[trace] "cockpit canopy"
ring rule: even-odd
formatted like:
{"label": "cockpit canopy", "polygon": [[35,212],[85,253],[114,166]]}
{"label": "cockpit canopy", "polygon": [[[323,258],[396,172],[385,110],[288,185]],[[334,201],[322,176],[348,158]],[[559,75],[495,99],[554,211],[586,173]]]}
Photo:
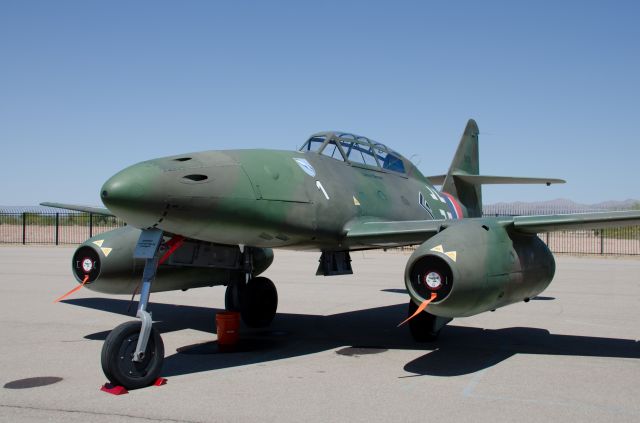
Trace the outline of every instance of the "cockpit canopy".
{"label": "cockpit canopy", "polygon": [[388,170],[404,174],[406,172],[405,159],[401,155],[382,144],[364,137],[348,133],[338,132],[321,132],[311,136],[299,150],[305,152],[312,151],[339,160],[348,162],[352,164],[361,165],[369,167]]}

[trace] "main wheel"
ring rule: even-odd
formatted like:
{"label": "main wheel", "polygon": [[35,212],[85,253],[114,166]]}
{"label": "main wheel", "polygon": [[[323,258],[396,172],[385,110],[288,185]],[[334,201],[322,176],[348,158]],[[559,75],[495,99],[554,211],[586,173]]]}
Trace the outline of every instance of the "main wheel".
{"label": "main wheel", "polygon": [[101,355],[101,363],[104,374],[113,384],[122,386],[128,389],[136,389],[149,386],[158,378],[161,371],[164,357],[164,348],[162,340],[157,330],[152,326],[143,361],[139,362],[132,361],[133,355],[136,349],[141,327],[141,321],[132,321],[123,323],[112,330],[104,342]]}
{"label": "main wheel", "polygon": [[267,327],[272,321],[276,313],[278,302],[278,297],[276,288],[272,281],[264,277],[257,277],[250,280],[246,285],[242,291],[241,300],[241,315],[242,319],[247,326],[255,328]]}
{"label": "main wheel", "polygon": [[[436,316],[424,311],[409,321],[408,324],[413,339],[418,342],[424,342],[435,341],[439,334],[440,330],[435,330]],[[410,300],[408,308],[408,317],[414,314],[418,307],[414,302]]]}
{"label": "main wheel", "polygon": [[228,284],[225,293],[225,309],[228,311],[241,311],[241,301],[245,286],[244,281],[235,281]]}

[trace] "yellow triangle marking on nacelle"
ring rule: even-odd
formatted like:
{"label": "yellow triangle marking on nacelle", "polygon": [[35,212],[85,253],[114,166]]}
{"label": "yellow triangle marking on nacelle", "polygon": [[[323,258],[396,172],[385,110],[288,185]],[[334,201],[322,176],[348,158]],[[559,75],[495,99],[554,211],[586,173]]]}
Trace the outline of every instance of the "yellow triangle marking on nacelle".
{"label": "yellow triangle marking on nacelle", "polygon": [[113,248],[108,248],[104,247],[106,248],[101,248],[101,250],[105,256],[106,258],[111,253],[112,249]]}
{"label": "yellow triangle marking on nacelle", "polygon": [[442,245],[438,245],[438,246],[432,248],[431,251],[442,253],[444,253],[444,250]]}
{"label": "yellow triangle marking on nacelle", "polygon": [[98,241],[95,241],[92,243],[99,247],[102,247],[104,240],[96,240]]}
{"label": "yellow triangle marking on nacelle", "polygon": [[353,197],[353,201],[355,206],[359,206],[361,205],[357,198],[354,195]]}
{"label": "yellow triangle marking on nacelle", "polygon": [[457,252],[455,251],[452,251],[448,252],[443,253],[448,256],[450,258],[455,262],[456,262],[457,256]]}

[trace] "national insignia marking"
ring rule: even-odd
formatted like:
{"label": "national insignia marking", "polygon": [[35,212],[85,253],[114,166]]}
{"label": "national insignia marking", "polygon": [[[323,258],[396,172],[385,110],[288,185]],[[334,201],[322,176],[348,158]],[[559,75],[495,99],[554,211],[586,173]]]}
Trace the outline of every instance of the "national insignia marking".
{"label": "national insignia marking", "polygon": [[293,158],[293,159],[305,173],[312,177],[316,177],[316,172],[314,168],[306,159],[302,158]]}
{"label": "national insignia marking", "polygon": [[106,248],[101,248],[101,250],[105,256],[106,258],[111,253],[112,249],[113,248],[108,248],[104,247]]}

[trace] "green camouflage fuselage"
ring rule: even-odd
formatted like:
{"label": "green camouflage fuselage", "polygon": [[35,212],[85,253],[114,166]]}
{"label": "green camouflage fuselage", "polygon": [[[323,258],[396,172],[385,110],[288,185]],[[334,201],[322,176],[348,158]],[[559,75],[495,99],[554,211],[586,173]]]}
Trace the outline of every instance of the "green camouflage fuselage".
{"label": "green camouflage fuselage", "polygon": [[[352,248],[343,244],[344,235],[353,221],[398,221],[453,218],[451,200],[446,201],[408,160],[404,159],[405,173],[340,161],[314,152],[267,150],[231,150],[201,152],[146,161],[127,168],[112,177],[102,188],[102,198],[109,209],[132,225],[140,228],[155,227],[191,238],[223,244],[239,244],[260,247],[320,250],[342,250]],[[304,159],[311,168],[301,165],[295,159]]]}

